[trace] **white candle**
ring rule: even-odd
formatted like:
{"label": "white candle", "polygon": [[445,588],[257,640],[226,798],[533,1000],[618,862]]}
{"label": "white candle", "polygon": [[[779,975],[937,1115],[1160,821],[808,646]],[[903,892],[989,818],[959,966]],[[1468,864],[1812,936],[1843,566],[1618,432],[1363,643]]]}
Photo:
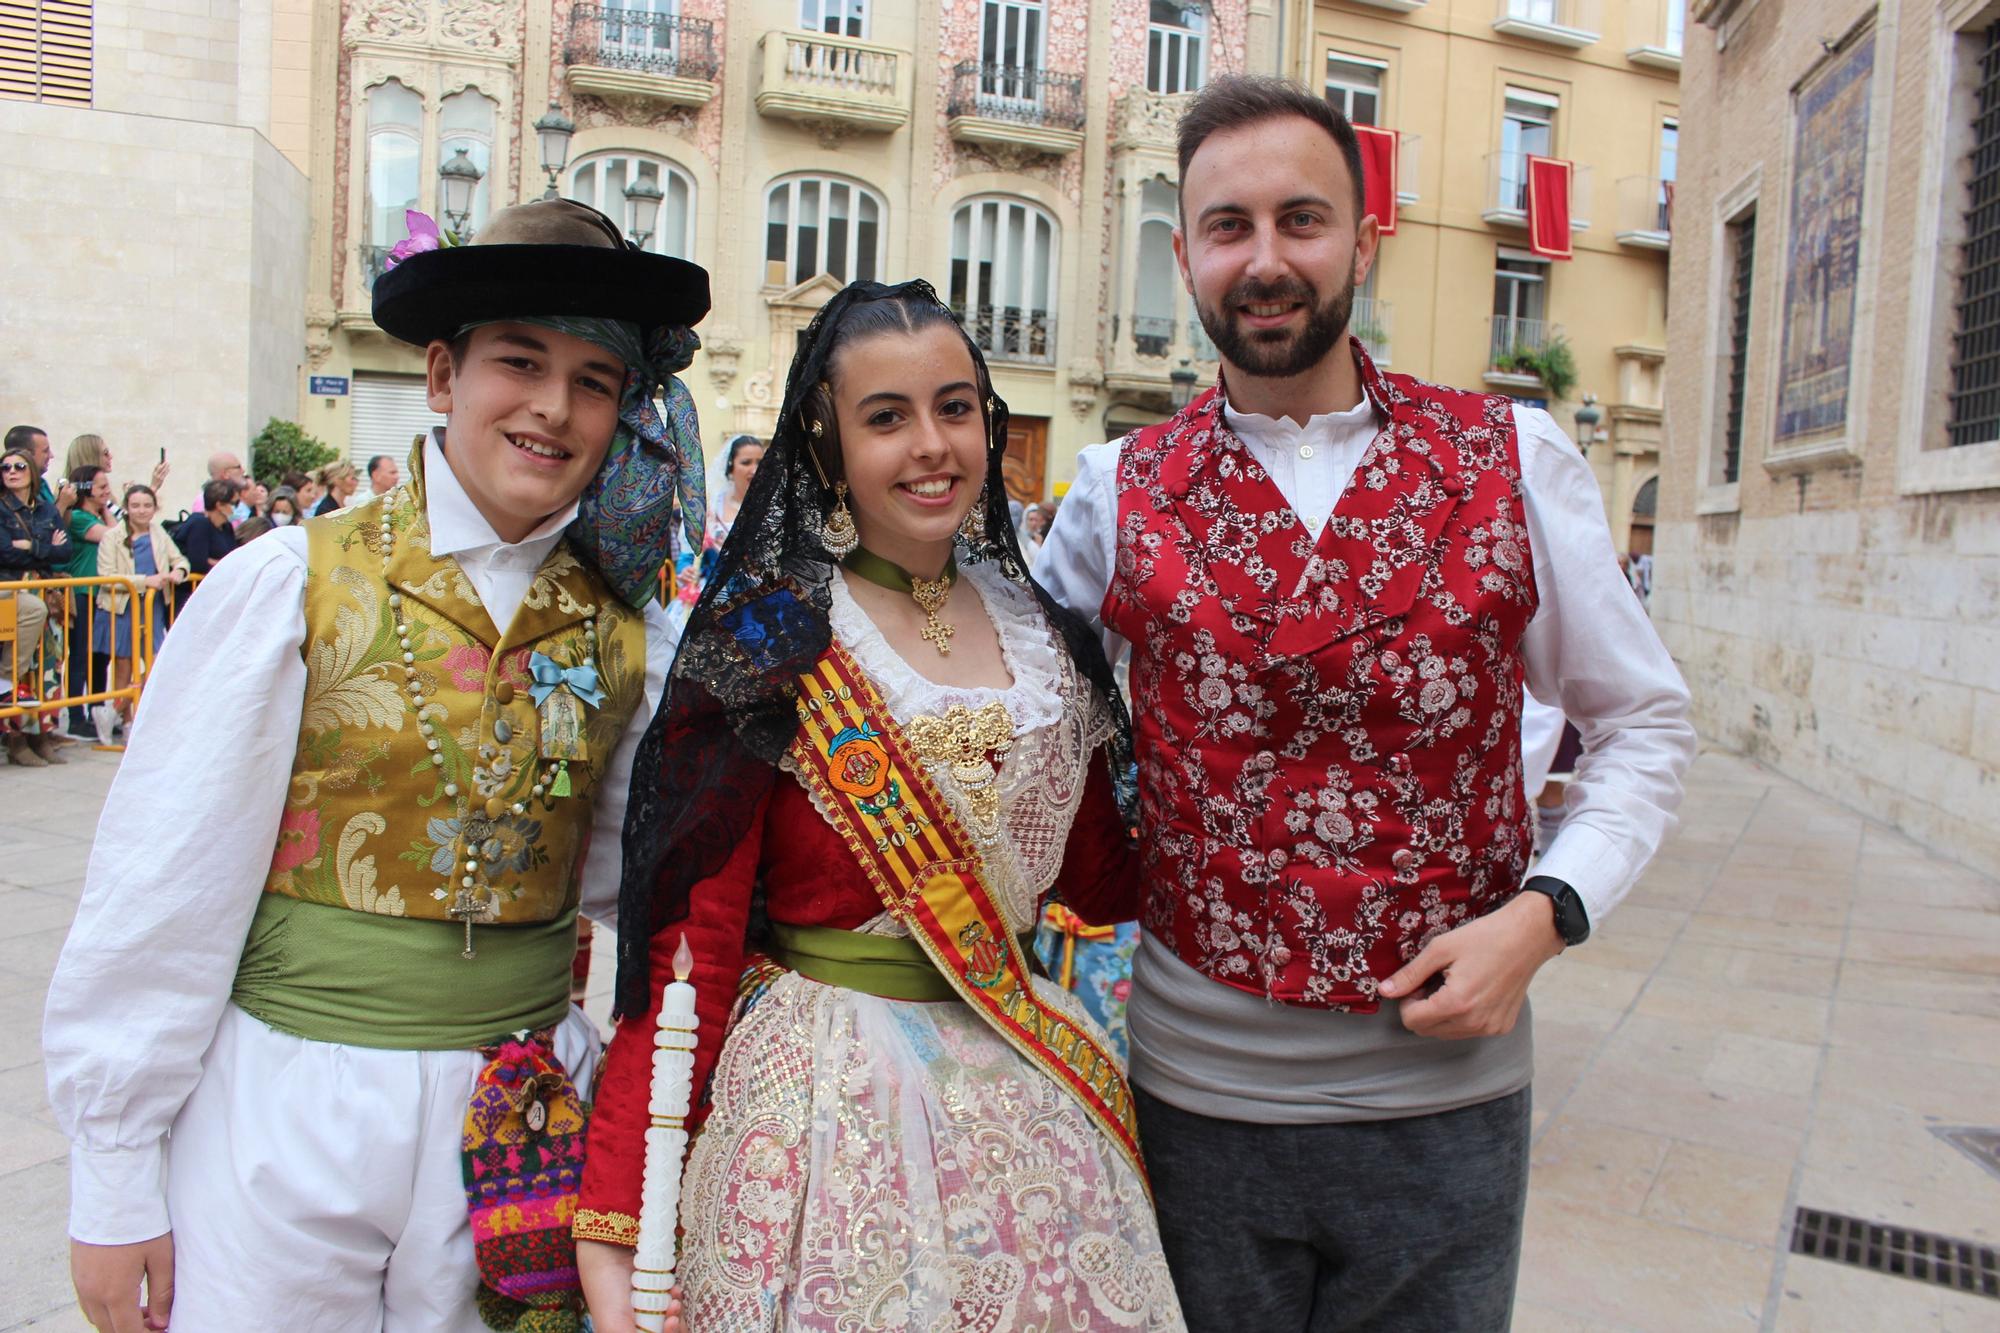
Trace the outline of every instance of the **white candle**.
{"label": "white candle", "polygon": [[645,1333],[661,1333],[676,1267],[675,1248],[679,1195],[692,1091],[693,1052],[696,1042],[695,988],[687,982],[694,960],[683,935],[673,958],[675,980],[664,987],[654,1050],[638,1236],[633,1279],[633,1306],[637,1327]]}

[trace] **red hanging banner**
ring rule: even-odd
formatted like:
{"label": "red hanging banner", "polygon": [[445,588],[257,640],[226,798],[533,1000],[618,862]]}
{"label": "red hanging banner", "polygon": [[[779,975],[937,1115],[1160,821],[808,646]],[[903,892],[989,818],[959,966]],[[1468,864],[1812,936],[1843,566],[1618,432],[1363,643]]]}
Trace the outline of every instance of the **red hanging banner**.
{"label": "red hanging banner", "polygon": [[1526,212],[1530,249],[1536,255],[1553,260],[1573,259],[1571,228],[1572,163],[1566,160],[1530,155],[1526,159],[1527,181]]}
{"label": "red hanging banner", "polygon": [[1396,231],[1400,131],[1356,124],[1353,128],[1359,141],[1363,167],[1364,213],[1376,216],[1382,236],[1394,235]]}

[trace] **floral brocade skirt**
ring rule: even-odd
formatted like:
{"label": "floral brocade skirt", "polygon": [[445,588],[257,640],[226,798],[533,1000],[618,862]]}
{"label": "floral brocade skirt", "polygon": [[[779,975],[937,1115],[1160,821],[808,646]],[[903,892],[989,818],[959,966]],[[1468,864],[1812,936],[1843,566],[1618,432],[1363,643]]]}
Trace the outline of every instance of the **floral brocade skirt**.
{"label": "floral brocade skirt", "polygon": [[[805,1329],[843,1333],[1103,1329],[1171,1330],[1184,1328],[1143,1181],[1069,1094],[1012,1049],[965,1004],[892,1001],[782,974],[737,1023],[726,1041],[712,1082],[712,1108],[690,1154],[683,1188],[681,1278],[691,1328],[710,1333]],[[1038,993],[1088,1027],[1073,996],[1038,978]]]}

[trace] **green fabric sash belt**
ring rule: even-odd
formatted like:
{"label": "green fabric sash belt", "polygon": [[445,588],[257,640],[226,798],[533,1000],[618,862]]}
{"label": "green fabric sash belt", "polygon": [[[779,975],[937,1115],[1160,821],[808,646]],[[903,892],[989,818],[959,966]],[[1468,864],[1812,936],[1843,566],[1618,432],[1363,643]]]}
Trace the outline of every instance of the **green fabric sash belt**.
{"label": "green fabric sash belt", "polygon": [[574,906],[550,922],[515,926],[474,926],[475,959],[462,959],[463,925],[352,911],[265,892],[252,923],[234,983],[232,1001],[270,1027],[310,1040],[380,1049],[413,1050],[478,1049],[513,1031],[544,1028],[561,1021],[568,1011],[572,963],[577,945]]}
{"label": "green fabric sash belt", "polygon": [[[895,1000],[941,1003],[961,998],[914,938],[872,935],[835,928],[788,925],[774,922],[770,924],[774,942],[769,955],[782,966],[819,983]],[[1033,931],[1020,936],[1021,946],[1034,968]]]}

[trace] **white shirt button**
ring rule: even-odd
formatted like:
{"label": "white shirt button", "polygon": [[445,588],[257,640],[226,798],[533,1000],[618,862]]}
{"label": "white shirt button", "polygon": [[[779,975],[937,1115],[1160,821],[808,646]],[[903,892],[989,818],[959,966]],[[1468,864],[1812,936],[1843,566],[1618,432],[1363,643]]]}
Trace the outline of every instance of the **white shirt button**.
{"label": "white shirt button", "polygon": [[1300,445],[1298,453],[1301,459],[1309,460],[1315,456],[1315,449],[1313,445],[1309,443]]}

